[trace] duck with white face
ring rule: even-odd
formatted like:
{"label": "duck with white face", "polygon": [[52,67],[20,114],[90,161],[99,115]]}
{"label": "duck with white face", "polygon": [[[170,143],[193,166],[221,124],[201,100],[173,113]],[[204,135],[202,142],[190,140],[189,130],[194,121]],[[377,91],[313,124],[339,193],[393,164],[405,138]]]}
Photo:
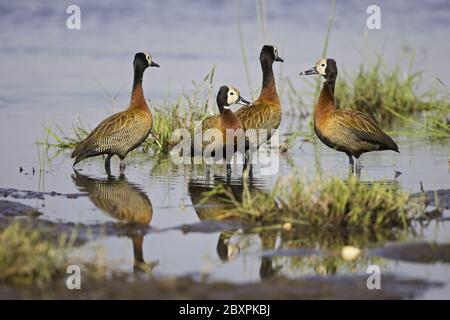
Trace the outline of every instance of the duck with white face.
{"label": "duck with white face", "polygon": [[231,105],[237,104],[245,106],[249,106],[251,103],[243,98],[241,96],[239,90],[231,86],[229,86],[225,85],[220,88],[216,99],[217,105],[221,114],[222,114],[224,110],[229,110],[231,109]]}
{"label": "duck with white face", "polygon": [[[323,76],[325,80],[319,97],[314,110],[314,129],[319,139],[326,145],[332,149],[346,153],[349,159],[349,163],[352,169],[359,175],[361,168],[359,158],[363,153],[374,151],[389,150],[399,152],[399,148],[392,138],[382,131],[375,119],[369,115],[353,109],[341,109],[336,107],[334,96],[335,84],[338,72],[335,59],[323,58],[317,61],[314,67],[300,73],[300,75],[318,75]],[[356,158],[356,167],[354,167],[354,162],[353,158]]]}
{"label": "duck with white face", "polygon": [[153,61],[151,56],[150,53],[146,52],[143,52],[143,53],[145,56],[145,58],[147,61],[148,66],[153,67],[158,67],[159,69],[160,65]]}
{"label": "duck with white face", "polygon": [[307,70],[300,73],[300,75],[319,75],[324,77],[326,81],[331,80],[335,80],[337,77],[337,68],[336,61],[333,59],[329,59],[323,58],[318,60],[313,68]]}
{"label": "duck with white face", "polygon": [[[218,134],[220,135],[220,139],[216,140],[215,137],[213,147],[223,148],[223,158],[227,159],[227,175],[231,175],[231,167],[228,161],[238,149],[240,140],[244,141],[244,146],[245,150],[240,150],[243,151],[248,150],[248,142],[245,136],[241,120],[239,119],[231,109],[231,105],[238,104],[246,107],[252,104],[241,96],[239,90],[234,87],[228,85],[224,85],[219,89],[216,100],[220,114],[208,117],[202,121],[202,128],[201,132],[202,136],[202,146],[191,145],[191,155],[193,156],[201,154],[205,156],[204,152],[206,147],[211,147],[208,137],[214,137]],[[216,160],[220,160],[213,150],[210,156]]]}
{"label": "duck with white face", "polygon": [[71,157],[75,158],[74,165],[87,158],[102,155],[107,155],[105,162],[105,168],[108,174],[110,173],[110,160],[113,155],[117,155],[121,161],[120,167],[122,172],[125,169],[123,161],[129,152],[137,148],[149,135],[151,131],[153,123],[152,115],[145,98],[142,85],[144,71],[149,67],[159,67],[159,65],[152,60],[152,56],[147,52],[136,52],[133,62],[134,77],[130,102],[126,110],[115,114],[105,119],[82,141],[77,145],[72,153]]}

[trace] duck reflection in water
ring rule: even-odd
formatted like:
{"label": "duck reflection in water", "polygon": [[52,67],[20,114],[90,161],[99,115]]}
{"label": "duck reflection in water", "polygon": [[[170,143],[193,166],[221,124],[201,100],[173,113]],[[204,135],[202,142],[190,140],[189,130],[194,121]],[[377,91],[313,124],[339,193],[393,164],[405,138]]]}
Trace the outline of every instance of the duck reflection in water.
{"label": "duck reflection in water", "polygon": [[[224,177],[214,176],[214,184],[209,183],[209,179],[197,178],[188,180],[188,191],[193,205],[198,217],[202,222],[215,220],[224,221],[226,216],[227,210],[230,209],[230,205],[225,196],[218,194],[209,197],[206,203],[204,193],[209,192],[216,186],[221,184],[231,191],[234,197],[238,201],[242,201],[244,189],[244,183],[246,183],[250,193],[261,192],[261,186],[263,186],[263,181],[258,179],[252,178],[248,181],[242,178],[234,180]],[[219,259],[225,263],[233,261],[239,256],[241,245],[240,241],[234,241],[233,237],[237,232],[228,230],[220,233],[216,248]],[[259,273],[262,280],[267,279],[277,275],[281,267],[274,265],[272,257],[262,257]],[[261,243],[261,251],[272,251],[275,247],[277,236],[277,232],[271,231],[265,231],[258,233]]]}
{"label": "duck reflection in water", "polygon": [[135,225],[137,227],[127,235],[131,238],[133,244],[134,262],[134,271],[151,271],[158,263],[158,261],[152,262],[148,264],[144,262],[143,251],[143,240],[144,236],[140,229],[149,225],[152,219],[153,213],[152,203],[146,194],[136,185],[128,182],[124,173],[117,178],[109,174],[107,178],[100,178],[84,175],[75,170],[72,176],[73,181],[80,191],[88,193],[90,199],[96,207],[113,218],[131,225]]}

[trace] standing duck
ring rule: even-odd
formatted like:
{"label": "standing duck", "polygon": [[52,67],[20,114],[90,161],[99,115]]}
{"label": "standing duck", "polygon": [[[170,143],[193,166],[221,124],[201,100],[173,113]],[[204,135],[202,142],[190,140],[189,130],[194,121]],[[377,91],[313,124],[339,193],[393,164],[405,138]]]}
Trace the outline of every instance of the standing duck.
{"label": "standing duck", "polygon": [[[250,132],[246,132],[252,146],[259,146],[271,138],[271,130],[279,128],[282,116],[280,100],[277,94],[273,69],[273,63],[277,61],[281,62],[285,61],[278,55],[278,50],[276,46],[264,45],[260,54],[260,60],[263,76],[262,86],[259,98],[254,102],[250,108],[242,108],[235,113],[241,120],[245,130]],[[267,130],[267,136],[262,135],[258,140],[258,129],[263,129]]]}
{"label": "standing duck", "polygon": [[354,162],[353,157],[356,158],[356,169],[357,173],[361,168],[359,159],[360,155],[366,152],[381,150],[391,150],[399,152],[397,144],[385,133],[380,128],[376,121],[370,116],[359,111],[351,109],[340,109],[335,106],[334,95],[335,82],[337,77],[337,66],[335,60],[322,58],[318,61],[314,67],[308,70],[301,72],[300,75],[311,75],[318,74],[324,77],[325,79],[322,89],[314,110],[314,128],[317,135],[322,142],[329,147],[342,152],[346,153],[349,159],[349,165],[354,169]]}
{"label": "standing duck", "polygon": [[[152,116],[145,99],[142,86],[143,75],[146,68],[151,67],[160,67],[157,63],[153,62],[150,54],[146,52],[136,53],[133,63],[134,71],[134,78],[130,104],[126,110],[115,114],[102,121],[86,138],[77,145],[70,157],[75,158],[74,166],[79,162],[87,158],[104,154],[107,155],[105,166],[107,173],[110,169],[110,160],[113,155],[117,155],[123,161],[128,153],[139,146],[150,134],[152,127]],[[120,168],[124,170],[124,166],[121,162]]]}
{"label": "standing duck", "polygon": [[[248,148],[248,141],[245,139],[242,122],[233,112],[230,108],[230,105],[235,104],[239,104],[247,106],[251,103],[241,97],[239,91],[233,87],[224,85],[219,89],[216,100],[220,115],[216,115],[208,117],[202,121],[202,153],[208,153],[203,156],[211,156],[218,160],[213,148],[210,147],[211,153],[206,152],[206,147],[212,143],[207,138],[205,139],[208,130],[219,130],[221,137],[221,141],[217,142],[220,148],[223,148],[222,156],[227,160],[227,175],[231,174],[231,165],[228,163],[232,156],[238,149],[239,145],[239,133],[235,130],[242,130],[242,138],[245,143],[244,147],[246,152]],[[198,148],[193,144],[191,150],[192,156],[196,155]],[[233,140],[227,139],[227,131],[230,138],[230,133]],[[227,150],[233,150],[231,155]],[[213,145],[217,146],[214,141]]]}

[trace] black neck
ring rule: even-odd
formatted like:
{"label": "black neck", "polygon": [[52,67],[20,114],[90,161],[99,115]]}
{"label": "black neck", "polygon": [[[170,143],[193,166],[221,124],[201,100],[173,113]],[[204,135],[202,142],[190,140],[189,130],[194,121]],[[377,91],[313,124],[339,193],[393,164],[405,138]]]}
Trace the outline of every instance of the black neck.
{"label": "black neck", "polygon": [[130,107],[138,108],[143,107],[147,109],[148,109],[148,107],[146,103],[143,91],[142,83],[143,75],[145,68],[138,64],[135,64],[134,69],[134,74],[133,87],[131,95]]}
{"label": "black neck", "polygon": [[261,61],[261,65],[263,74],[263,80],[262,87],[264,88],[266,87],[273,82],[274,82],[273,66],[273,62],[272,62],[265,59]]}
{"label": "black neck", "polygon": [[225,109],[224,110],[224,106],[225,104],[221,101],[223,100],[219,97],[218,96],[216,100],[217,104],[220,114],[222,114]]}
{"label": "black neck", "polygon": [[143,73],[144,73],[143,69],[138,66],[135,66],[134,71],[133,89],[133,90],[137,87],[142,85]]}
{"label": "black neck", "polygon": [[336,79],[334,78],[330,78],[332,79],[328,79],[324,82],[324,86],[326,86],[330,92],[333,97],[334,95],[335,83]]}

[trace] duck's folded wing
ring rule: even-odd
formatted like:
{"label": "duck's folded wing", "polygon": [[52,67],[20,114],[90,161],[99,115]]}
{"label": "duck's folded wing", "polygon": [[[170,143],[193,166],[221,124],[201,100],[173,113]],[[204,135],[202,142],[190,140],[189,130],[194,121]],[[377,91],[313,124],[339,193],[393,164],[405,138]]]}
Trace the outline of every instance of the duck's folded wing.
{"label": "duck's folded wing", "polygon": [[378,144],[383,149],[388,149],[398,151],[398,147],[396,143],[386,134],[381,130],[377,122],[370,116],[358,111],[354,110],[341,110],[337,110],[335,119],[339,122],[339,124],[347,129],[359,139],[372,143]]}
{"label": "duck's folded wing", "polygon": [[75,157],[82,153],[88,149],[102,149],[109,144],[119,137],[121,133],[126,134],[127,131],[143,119],[137,119],[137,115],[132,113],[124,112],[119,112],[102,121],[89,135],[89,136],[77,145],[72,154],[72,157]]}
{"label": "duck's folded wing", "polygon": [[276,126],[279,121],[273,114],[272,112],[268,112],[268,107],[260,104],[255,104],[248,107],[242,107],[234,113],[241,121],[243,125],[245,130],[248,129],[270,129]]}
{"label": "duck's folded wing", "polygon": [[214,115],[206,118],[202,121],[202,132],[204,132],[209,129],[220,129],[221,125],[221,119],[220,115]]}

